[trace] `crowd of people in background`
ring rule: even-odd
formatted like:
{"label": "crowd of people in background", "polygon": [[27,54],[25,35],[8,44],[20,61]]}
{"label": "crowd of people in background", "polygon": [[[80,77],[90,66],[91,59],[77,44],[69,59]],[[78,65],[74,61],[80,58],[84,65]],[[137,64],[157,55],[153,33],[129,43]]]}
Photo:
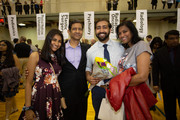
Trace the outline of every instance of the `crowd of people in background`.
{"label": "crowd of people in background", "polygon": [[[23,4],[18,0],[17,1],[16,3],[15,1],[15,11],[16,11],[18,15],[22,15],[22,14],[24,10],[24,14],[31,14],[29,13],[34,14],[43,13],[43,1],[41,0],[40,3],[37,3],[35,0],[35,2],[32,0],[30,2],[30,3],[27,1],[22,1],[24,2]],[[9,0],[1,0],[0,3],[1,11],[3,16],[6,16],[7,15],[6,11],[8,11],[8,15],[11,15],[12,14],[11,10],[12,12],[11,3],[10,5]]]}
{"label": "crowd of people in background", "polygon": [[[16,93],[18,93],[19,85],[23,84],[23,89],[25,86],[25,84],[26,78],[24,77],[25,69],[27,69],[27,63],[29,55],[33,52],[38,51],[38,50],[39,49],[32,45],[32,41],[29,39],[27,40],[28,42],[28,44],[26,44],[26,38],[27,37],[21,36],[20,39],[16,38],[13,41],[14,44],[7,40],[1,40],[0,43],[0,66],[0,99],[2,102],[6,102],[6,110],[5,108],[6,113],[5,118],[8,120],[10,115],[11,114],[18,111],[16,104],[16,100],[15,99]],[[13,78],[12,76],[13,73]]]}
{"label": "crowd of people in background", "polygon": [[[164,9],[167,2],[168,9],[170,9],[171,8],[173,4],[175,4],[175,8],[177,8],[180,1],[180,0],[162,0],[163,8]],[[156,9],[157,7],[158,0],[153,0],[151,1],[152,7],[152,9]]]}
{"label": "crowd of people in background", "polygon": [[[107,9],[108,11],[113,10],[117,10],[118,5],[118,1],[120,4],[119,0],[106,0]],[[168,9],[170,9],[174,3],[175,7],[176,8],[177,8],[180,1],[180,0],[162,0],[163,8],[164,9],[167,3]],[[138,0],[127,0],[128,8],[128,10],[136,10],[136,9],[138,5]],[[152,9],[157,9],[157,6],[158,0],[152,0],[150,4],[152,4]]]}
{"label": "crowd of people in background", "polygon": [[[18,0],[17,1],[16,3],[15,1],[15,11],[16,11],[18,15],[22,15],[22,14],[24,10],[24,14],[31,14],[29,13],[34,14],[43,13],[43,0],[40,1],[40,3],[38,3],[35,1],[31,0],[30,3],[27,1],[22,1],[25,3],[22,3]],[[10,5],[9,0],[1,0],[0,3],[2,15],[7,15],[6,11],[8,11],[8,14],[10,15],[12,14],[11,10],[12,12],[11,3]],[[120,1],[118,0],[106,0],[107,9],[108,11],[113,10],[117,10],[118,6],[119,3],[120,5]],[[180,0],[163,0],[161,1],[163,5],[163,9],[165,9],[167,3],[167,6],[169,10],[173,5],[174,3],[175,7],[176,8],[177,8],[180,1]],[[138,5],[138,0],[127,0],[128,8],[128,10],[136,10],[136,9]],[[152,0],[150,4],[152,4],[152,9],[157,9],[157,6],[158,0]]]}
{"label": "crowd of people in background", "polygon": [[[171,30],[167,32],[166,32],[164,36],[164,41],[159,37],[154,37],[153,39],[152,35],[148,35],[147,34],[146,39],[150,46],[153,55],[150,67],[150,72],[147,83],[149,86],[155,97],[157,97],[157,94],[161,89],[163,93],[164,107],[166,118],[166,120],[174,119],[175,120],[177,119],[176,114],[176,109],[177,103],[176,105],[176,100],[177,98],[179,105],[180,103],[180,93],[178,87],[177,89],[177,85],[179,85],[178,76],[179,72],[177,66],[179,66],[180,62],[178,62],[180,58],[179,53],[180,53],[179,44],[179,31],[175,30]],[[150,109],[152,110],[156,110],[155,106],[154,106]]]}

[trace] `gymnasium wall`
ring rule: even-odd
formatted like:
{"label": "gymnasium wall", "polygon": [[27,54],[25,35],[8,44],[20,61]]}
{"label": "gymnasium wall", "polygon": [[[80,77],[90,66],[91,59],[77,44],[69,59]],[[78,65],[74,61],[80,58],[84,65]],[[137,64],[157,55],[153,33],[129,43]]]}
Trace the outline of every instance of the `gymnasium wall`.
{"label": "gymnasium wall", "polygon": [[[44,11],[45,13],[49,13],[68,12],[75,12],[94,11],[107,11],[106,8],[106,4],[105,0],[43,0],[44,4],[43,12]],[[172,29],[176,29],[176,24],[170,23],[167,22],[169,21],[148,21],[148,34],[151,34],[154,38],[155,36],[159,36],[163,39],[164,39],[164,35],[167,31]],[[33,45],[38,44],[40,48],[42,47],[43,43],[43,41],[42,41],[37,40],[37,38],[36,27],[21,27],[23,28],[18,27],[19,38],[20,36],[24,36],[29,39],[32,39]],[[138,5],[137,9],[146,9],[150,10],[151,8],[151,0],[138,0]],[[6,39],[10,40],[9,31],[7,27],[2,27],[1,25],[0,30],[0,40],[5,39]],[[117,9],[123,11],[127,10],[128,7],[127,0],[119,0],[119,4]],[[46,34],[50,29],[54,28],[58,28],[57,24],[52,24],[51,27],[46,27]],[[15,0],[9,0],[10,3],[12,7],[12,14],[16,14],[14,8],[15,6],[13,2],[11,2]],[[157,9],[162,9],[162,5],[161,1],[159,1],[157,7]],[[21,3],[24,4],[24,0],[20,0]],[[35,0],[39,3],[40,3],[40,0]],[[30,0],[27,0],[28,3],[30,3]],[[174,9],[174,6],[171,8]]]}

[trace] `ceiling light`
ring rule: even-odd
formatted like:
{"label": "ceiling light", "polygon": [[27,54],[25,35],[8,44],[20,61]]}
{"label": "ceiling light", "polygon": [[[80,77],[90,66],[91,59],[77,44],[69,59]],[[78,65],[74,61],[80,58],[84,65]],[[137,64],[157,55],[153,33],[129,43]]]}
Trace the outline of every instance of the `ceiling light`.
{"label": "ceiling light", "polygon": [[26,24],[22,23],[17,24],[20,26],[26,26]]}
{"label": "ceiling light", "polygon": [[136,22],[136,19],[134,19],[133,22]]}

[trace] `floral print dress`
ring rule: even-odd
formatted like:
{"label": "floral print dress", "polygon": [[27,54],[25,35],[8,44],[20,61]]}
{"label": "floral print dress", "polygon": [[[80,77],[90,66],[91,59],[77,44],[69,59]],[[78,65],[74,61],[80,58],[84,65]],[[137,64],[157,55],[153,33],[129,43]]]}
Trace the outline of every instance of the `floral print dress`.
{"label": "floral print dress", "polygon": [[[58,82],[57,77],[60,73],[62,69],[61,66],[58,65],[56,57],[54,55],[53,60],[53,65],[52,63],[53,68],[52,69],[51,65],[43,60],[39,57],[39,61],[37,67],[36,65],[35,74],[35,81],[32,90],[32,94],[31,105],[33,106],[33,110],[36,116],[36,120],[63,120],[63,115],[61,107],[61,92],[60,87]],[[53,69],[54,68],[55,74],[57,75],[54,75]],[[23,118],[25,119],[25,115]]]}

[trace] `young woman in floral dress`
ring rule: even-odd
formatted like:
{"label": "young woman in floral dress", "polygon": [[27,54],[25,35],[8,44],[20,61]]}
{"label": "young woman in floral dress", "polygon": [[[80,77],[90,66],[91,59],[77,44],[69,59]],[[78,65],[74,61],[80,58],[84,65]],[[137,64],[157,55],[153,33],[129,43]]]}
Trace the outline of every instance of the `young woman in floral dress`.
{"label": "young woman in floral dress", "polygon": [[[64,48],[63,37],[62,33],[58,30],[57,29],[53,29],[47,34],[44,45],[42,49],[42,54],[41,52],[40,56],[38,52],[34,52],[30,55],[27,67],[28,71],[27,81],[25,91],[25,105],[22,113],[19,119],[34,120],[34,119],[39,120],[63,120],[63,114],[61,108],[61,92],[59,84],[57,80],[57,77],[60,73],[62,69],[61,67],[64,62]],[[35,79],[34,84],[32,89],[33,79],[34,77]],[[22,115],[24,111],[25,115]]]}

